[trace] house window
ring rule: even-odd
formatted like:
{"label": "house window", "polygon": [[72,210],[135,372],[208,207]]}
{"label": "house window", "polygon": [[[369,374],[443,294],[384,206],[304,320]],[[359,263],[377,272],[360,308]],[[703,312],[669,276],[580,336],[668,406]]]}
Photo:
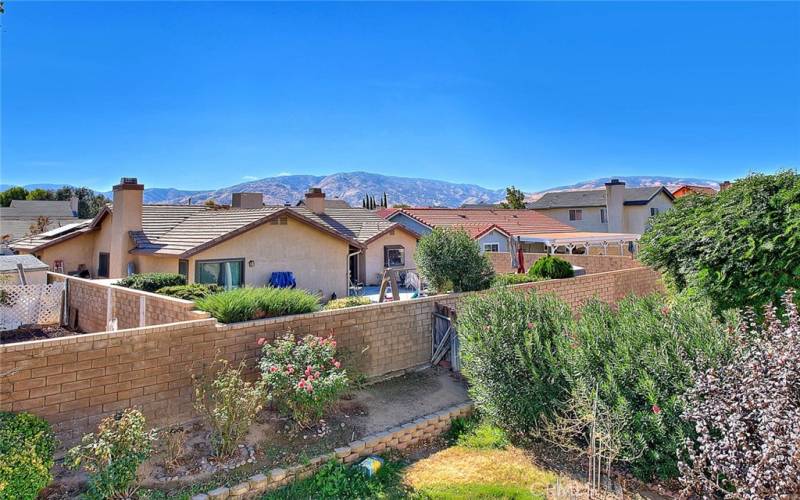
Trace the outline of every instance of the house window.
{"label": "house window", "polygon": [[99,254],[98,269],[97,273],[98,277],[103,278],[109,278],[109,271],[110,253],[100,252]]}
{"label": "house window", "polygon": [[384,246],[384,267],[401,267],[405,265],[404,252],[404,247],[397,245],[392,245],[388,246]]}
{"label": "house window", "polygon": [[582,210],[580,209],[570,209],[569,212],[569,220],[572,221],[578,221],[582,220]]}
{"label": "house window", "polygon": [[226,260],[205,260],[196,262],[195,279],[195,283],[208,284],[216,284],[227,289],[238,288],[244,285],[244,259],[228,259]]}
{"label": "house window", "polygon": [[650,210],[650,216],[654,216],[658,215],[660,211],[659,208],[653,207],[651,207]]}
{"label": "house window", "polygon": [[189,261],[184,259],[179,259],[178,264],[178,274],[179,274],[183,276],[188,279],[188,271]]}
{"label": "house window", "polygon": [[484,243],[483,246],[484,252],[499,252],[499,243]]}
{"label": "house window", "polygon": [[600,211],[600,215],[601,223],[608,223],[607,210],[606,208],[601,208]]}

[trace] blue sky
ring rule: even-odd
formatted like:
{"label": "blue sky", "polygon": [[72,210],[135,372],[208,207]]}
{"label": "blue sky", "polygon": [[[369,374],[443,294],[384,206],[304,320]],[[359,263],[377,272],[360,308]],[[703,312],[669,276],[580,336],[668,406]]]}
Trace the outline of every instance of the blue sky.
{"label": "blue sky", "polygon": [[724,179],[800,165],[800,3],[562,3],[314,4],[137,2],[36,3],[11,0],[2,19],[2,183],[70,183],[106,189],[122,176],[137,176],[150,187],[211,188],[284,173],[322,174],[355,170],[474,183],[497,189],[513,183],[529,191],[607,175],[670,175]]}

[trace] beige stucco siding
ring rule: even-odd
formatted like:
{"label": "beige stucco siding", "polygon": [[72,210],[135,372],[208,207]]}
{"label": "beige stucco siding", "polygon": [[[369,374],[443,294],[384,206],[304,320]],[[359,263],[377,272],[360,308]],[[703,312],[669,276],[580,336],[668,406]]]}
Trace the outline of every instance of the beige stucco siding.
{"label": "beige stucco siding", "polygon": [[93,258],[92,251],[94,246],[95,232],[88,232],[35,252],[33,252],[38,258],[47,264],[52,268],[57,260],[63,261],[64,265],[64,271],[68,273],[77,271],[81,264],[84,264],[94,278],[97,269],[93,265]]}
{"label": "beige stucco siding", "polygon": [[165,257],[146,255],[136,255],[135,258],[137,273],[150,273],[154,272],[165,273],[178,273],[178,257]]}
{"label": "beige stucco siding", "polygon": [[[92,265],[90,270],[93,278],[96,278],[99,267],[99,255],[101,252],[106,253],[111,253],[112,223],[113,215],[110,213],[103,217],[102,221],[98,230],[94,232],[95,236],[94,242],[94,246],[92,254]],[[115,275],[110,268],[110,278],[121,278],[125,276],[121,274]],[[128,255],[126,262],[134,260],[133,256]],[[129,240],[127,233],[124,237]]]}
{"label": "beige stucco siding", "polygon": [[383,274],[384,267],[384,247],[388,245],[401,245],[405,250],[405,268],[417,268],[413,257],[416,250],[417,242],[416,238],[405,231],[397,229],[389,232],[373,241],[369,243],[365,253],[365,267],[366,275],[360,278],[368,284],[378,284],[379,280],[378,276]]}
{"label": "beige stucco siding", "polygon": [[558,221],[573,227],[578,231],[597,232],[608,232],[608,225],[601,222],[601,207],[574,207],[582,211],[582,220],[578,221],[573,221],[569,220],[569,208],[539,209],[537,211]]}
{"label": "beige stucco siding", "polygon": [[[189,261],[189,281],[194,282],[196,261],[222,259],[244,259],[244,273],[245,283],[250,286],[259,287],[267,284],[272,272],[283,271],[292,271],[299,287],[315,292],[320,291],[325,300],[334,292],[340,297],[346,296],[348,288],[347,268],[348,242],[332,236],[302,222],[289,218],[286,225],[265,224],[219,244],[191,257]],[[254,267],[248,266],[252,259]]]}
{"label": "beige stucco siding", "polygon": [[662,192],[660,192],[646,205],[631,205],[625,206],[625,232],[629,233],[642,234],[646,230],[651,208],[658,208],[660,212],[664,212],[673,207],[673,201]]}

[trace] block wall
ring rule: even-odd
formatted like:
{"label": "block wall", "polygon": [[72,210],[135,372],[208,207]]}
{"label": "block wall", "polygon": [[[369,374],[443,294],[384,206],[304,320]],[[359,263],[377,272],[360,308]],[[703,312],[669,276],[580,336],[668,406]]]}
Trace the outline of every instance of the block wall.
{"label": "block wall", "polygon": [[[624,256],[580,255],[558,254],[557,257],[561,258],[585,269],[587,274],[593,274],[641,267],[643,265],[633,258],[628,256]],[[511,258],[511,254],[506,252],[487,252],[496,273],[503,274],[516,272],[516,269],[512,267]],[[524,255],[526,272],[534,262],[548,254],[536,253],[525,253]]]}

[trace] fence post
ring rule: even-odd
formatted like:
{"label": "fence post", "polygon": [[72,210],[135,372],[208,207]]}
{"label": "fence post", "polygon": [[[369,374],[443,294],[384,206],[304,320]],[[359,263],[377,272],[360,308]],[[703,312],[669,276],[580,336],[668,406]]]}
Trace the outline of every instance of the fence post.
{"label": "fence post", "polygon": [[141,294],[139,302],[139,326],[142,327],[146,326],[146,297]]}

